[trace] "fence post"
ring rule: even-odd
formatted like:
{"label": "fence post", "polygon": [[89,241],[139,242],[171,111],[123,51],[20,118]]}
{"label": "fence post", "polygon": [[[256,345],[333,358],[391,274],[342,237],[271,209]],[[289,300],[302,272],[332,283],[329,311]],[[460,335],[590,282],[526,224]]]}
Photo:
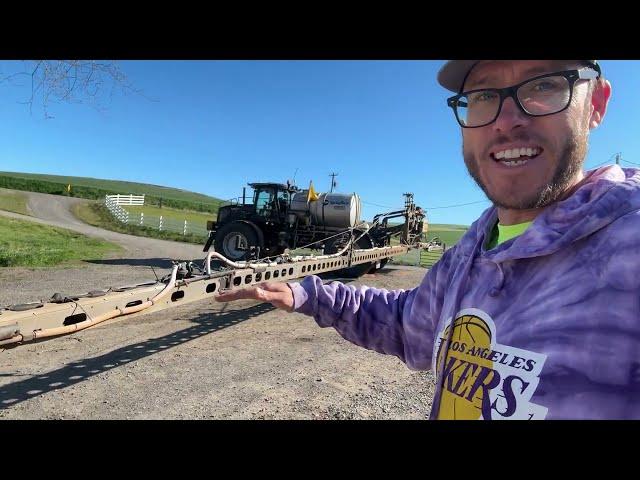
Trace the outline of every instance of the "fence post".
{"label": "fence post", "polygon": [[159,231],[162,231],[163,221],[163,217],[161,214],[159,221]]}
{"label": "fence post", "polygon": [[183,236],[186,236],[187,232],[187,220],[185,219],[184,223]]}

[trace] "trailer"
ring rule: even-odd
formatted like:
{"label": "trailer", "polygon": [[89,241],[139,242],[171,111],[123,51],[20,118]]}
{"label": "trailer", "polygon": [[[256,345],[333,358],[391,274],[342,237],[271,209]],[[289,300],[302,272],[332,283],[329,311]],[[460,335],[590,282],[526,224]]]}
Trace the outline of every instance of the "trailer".
{"label": "trailer", "polygon": [[[235,261],[216,251],[209,251],[200,265],[195,262],[175,260],[170,274],[153,281],[102,290],[93,290],[81,295],[54,294],[48,301],[6,306],[0,309],[0,348],[7,348],[73,333],[119,317],[131,318],[196,301],[208,299],[223,291],[249,287],[266,281],[285,282],[311,275],[331,273],[341,276],[359,276],[367,271],[374,272],[394,256],[402,255],[415,248],[440,248],[437,242],[423,243],[421,234],[423,214],[413,203],[413,195],[405,194],[406,200],[405,209],[376,216],[371,224],[363,222],[329,235],[322,235],[316,243],[321,242],[325,251],[323,255],[293,255],[286,252],[272,257]],[[374,239],[381,245],[361,248],[363,236]],[[405,224],[388,225],[388,219],[405,216]],[[399,244],[391,245],[391,237],[398,237]]]}
{"label": "trailer", "polygon": [[[73,333],[119,317],[132,318],[142,314],[151,313],[192,302],[207,299],[222,291],[252,286],[266,281],[285,282],[311,275],[317,275],[373,262],[378,262],[408,252],[411,247],[403,245],[365,249],[348,248],[331,255],[309,256],[299,256],[264,262],[232,262],[216,252],[209,252],[201,267],[191,262],[174,262],[171,274],[156,281],[103,290],[93,291],[80,295],[55,294],[49,301],[8,306],[0,309],[0,348],[14,347],[26,343]],[[211,268],[214,259],[225,265],[216,269]]]}

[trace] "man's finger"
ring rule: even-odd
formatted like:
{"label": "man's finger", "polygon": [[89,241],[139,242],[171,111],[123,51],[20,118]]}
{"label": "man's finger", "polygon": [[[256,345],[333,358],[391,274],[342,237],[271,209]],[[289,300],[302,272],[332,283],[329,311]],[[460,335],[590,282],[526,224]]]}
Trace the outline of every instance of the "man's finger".
{"label": "man's finger", "polygon": [[215,300],[221,302],[225,302],[237,300],[242,299],[247,299],[264,300],[260,297],[260,293],[256,287],[251,287],[253,288],[238,289],[227,291],[220,292],[219,294],[214,297]]}
{"label": "man's finger", "polygon": [[292,312],[293,308],[293,295],[289,285],[277,283],[260,284],[257,288],[257,293],[260,299],[271,303],[278,308],[282,308]]}
{"label": "man's finger", "polygon": [[290,291],[290,287],[286,283],[274,282],[264,282],[257,285],[260,288],[269,292],[286,292]]}
{"label": "man's finger", "polygon": [[262,283],[255,287],[220,292],[214,299],[219,302],[228,302],[243,299],[251,299],[270,303],[278,308],[286,309],[288,311],[293,311],[293,295],[288,285],[275,282]]}

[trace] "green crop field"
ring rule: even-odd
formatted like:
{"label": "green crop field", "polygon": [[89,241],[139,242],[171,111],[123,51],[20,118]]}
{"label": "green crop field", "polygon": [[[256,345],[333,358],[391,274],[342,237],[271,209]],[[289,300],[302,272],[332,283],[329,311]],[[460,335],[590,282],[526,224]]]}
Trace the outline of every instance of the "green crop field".
{"label": "green crop field", "polygon": [[429,224],[428,229],[427,236],[429,240],[437,237],[444,242],[447,247],[454,245],[464,234],[467,230],[468,226],[441,224]]}
{"label": "green crop field", "polygon": [[[427,239],[431,240],[436,237],[440,239],[445,245],[447,249],[456,244],[458,240],[462,237],[468,228],[467,226],[448,224],[430,224],[428,230]],[[393,257],[392,262],[401,265],[418,265],[429,268],[438,261],[443,253],[438,251],[430,252],[422,251],[419,258],[419,250],[413,250],[402,256]]]}
{"label": "green crop field", "polygon": [[26,195],[18,192],[10,192],[0,188],[0,210],[8,211],[25,215],[29,215],[27,208],[27,199]]}
{"label": "green crop field", "polygon": [[107,253],[120,250],[119,246],[103,241],[91,238],[69,230],[53,227],[32,222],[0,217],[0,267],[15,267],[19,266],[32,267],[51,266],[78,262],[82,260],[100,259]]}

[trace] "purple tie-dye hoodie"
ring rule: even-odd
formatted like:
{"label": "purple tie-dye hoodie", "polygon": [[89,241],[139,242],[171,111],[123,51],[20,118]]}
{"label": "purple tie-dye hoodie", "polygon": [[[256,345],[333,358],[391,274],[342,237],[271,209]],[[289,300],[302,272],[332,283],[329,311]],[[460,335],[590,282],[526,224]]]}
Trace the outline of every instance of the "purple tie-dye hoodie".
{"label": "purple tie-dye hoodie", "polygon": [[[489,208],[426,275],[418,288],[392,291],[333,282],[325,285],[317,276],[306,277],[301,283],[291,283],[296,311],[313,316],[320,327],[333,327],[346,339],[365,348],[399,357],[411,369],[436,371],[438,386],[430,418],[451,419],[602,419],[640,418],[640,189],[640,170],[609,166],[588,173],[588,178],[570,197],[545,209],[523,234],[487,251],[484,246],[498,217],[495,208]],[[449,338],[449,349],[442,348]]]}

